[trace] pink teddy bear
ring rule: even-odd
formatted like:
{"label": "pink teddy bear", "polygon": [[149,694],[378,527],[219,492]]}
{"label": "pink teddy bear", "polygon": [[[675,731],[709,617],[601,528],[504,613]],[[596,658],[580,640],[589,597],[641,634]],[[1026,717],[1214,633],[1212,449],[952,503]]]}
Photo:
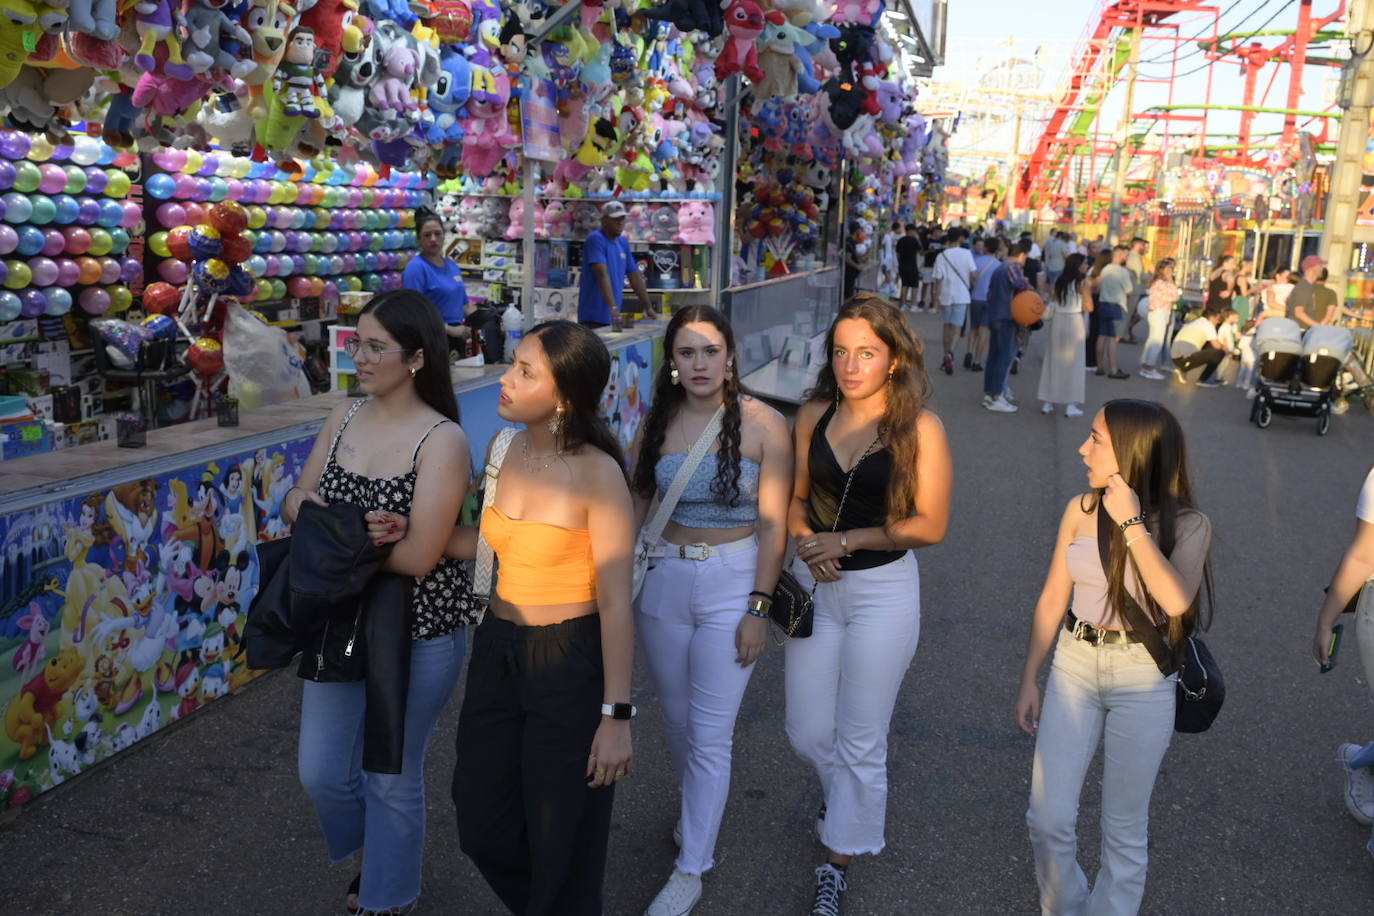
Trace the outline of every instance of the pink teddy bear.
{"label": "pink teddy bear", "polygon": [[403,41],[396,41],[384,49],[382,61],[383,74],[369,92],[369,99],[374,106],[384,111],[405,112],[416,110],[418,106],[411,95],[410,84],[419,64],[419,55]]}
{"label": "pink teddy bear", "polygon": [[714,222],[714,209],[711,203],[703,201],[689,201],[681,205],[678,211],[678,232],[675,241],[691,244],[701,244],[710,245],[715,243]]}

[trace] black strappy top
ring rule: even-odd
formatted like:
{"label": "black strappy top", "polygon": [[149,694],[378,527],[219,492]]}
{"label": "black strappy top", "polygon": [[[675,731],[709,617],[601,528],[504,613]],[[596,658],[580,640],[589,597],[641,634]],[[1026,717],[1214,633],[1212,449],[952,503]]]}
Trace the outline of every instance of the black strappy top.
{"label": "black strappy top", "polygon": [[[833,403],[815,426],[809,448],[810,495],[808,501],[808,524],[815,531],[845,530],[885,526],[887,515],[887,488],[893,469],[891,452],[884,446],[873,450],[854,467],[854,476],[837,525],[836,515],[849,472],[839,465],[825,434],[836,407]],[[907,551],[856,550],[851,556],[838,561],[840,570],[856,570],[874,568],[899,560]]]}
{"label": "black strappy top", "polygon": [[[444,556],[430,573],[414,580],[410,624],[411,640],[424,640],[446,635],[461,626],[478,623],[483,605],[474,596],[469,576],[460,561]],[[415,463],[420,449],[433,429],[452,421],[442,420],[432,426],[418,442],[413,452],[411,472],[396,477],[371,478],[343,468],[336,462],[335,453],[344,430],[356,412],[368,399],[361,399],[350,408],[332,441],[326,465],[321,474],[318,492],[329,503],[346,503],[372,510],[386,511],[407,515],[411,513],[416,476]]]}

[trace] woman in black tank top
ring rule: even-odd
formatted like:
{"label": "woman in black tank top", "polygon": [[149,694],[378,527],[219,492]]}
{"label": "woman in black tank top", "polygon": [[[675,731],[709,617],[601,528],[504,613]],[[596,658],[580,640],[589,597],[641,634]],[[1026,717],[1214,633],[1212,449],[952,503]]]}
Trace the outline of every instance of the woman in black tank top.
{"label": "woman in black tank top", "polygon": [[919,578],[913,549],[942,541],[948,525],[952,463],[942,424],[924,405],[929,386],[920,345],[897,308],[878,296],[863,294],[845,303],[827,335],[828,362],[798,414],[795,433],[797,464],[788,528],[798,547],[794,572],[805,585],[816,582],[813,635],[786,643],[786,725],[794,750],[818,770],[824,799],[816,828],[830,855],[816,871],[815,912],[838,912],[847,886],[845,869],[853,855],[880,852],[884,844],[887,732],[900,685],[915,653],[919,632]]}

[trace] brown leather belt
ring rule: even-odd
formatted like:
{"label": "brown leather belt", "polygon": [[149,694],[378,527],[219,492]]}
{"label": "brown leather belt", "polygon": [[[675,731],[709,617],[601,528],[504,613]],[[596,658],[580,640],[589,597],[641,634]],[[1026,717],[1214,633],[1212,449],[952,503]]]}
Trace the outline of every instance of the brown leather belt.
{"label": "brown leather belt", "polygon": [[1068,611],[1065,620],[1064,628],[1072,637],[1095,645],[1133,643],[1140,642],[1139,637],[1131,630],[1110,629],[1099,627],[1078,619],[1072,611]]}

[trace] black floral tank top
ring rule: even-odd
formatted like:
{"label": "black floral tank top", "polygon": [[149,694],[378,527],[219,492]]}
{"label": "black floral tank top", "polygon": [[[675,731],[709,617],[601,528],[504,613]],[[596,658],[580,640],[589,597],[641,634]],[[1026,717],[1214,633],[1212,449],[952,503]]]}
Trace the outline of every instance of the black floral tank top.
{"label": "black floral tank top", "polygon": [[[460,561],[444,556],[429,574],[414,579],[410,632],[411,640],[432,639],[449,633],[461,626],[475,624],[480,620],[483,604],[474,597],[469,576]],[[442,420],[430,427],[414,448],[411,471],[398,477],[370,478],[343,468],[336,461],[336,451],[343,432],[357,411],[368,399],[361,399],[351,407],[333,438],[318,488],[319,495],[330,503],[347,503],[374,510],[410,515],[416,478],[415,463],[420,449],[430,433],[439,426],[452,421]]]}

